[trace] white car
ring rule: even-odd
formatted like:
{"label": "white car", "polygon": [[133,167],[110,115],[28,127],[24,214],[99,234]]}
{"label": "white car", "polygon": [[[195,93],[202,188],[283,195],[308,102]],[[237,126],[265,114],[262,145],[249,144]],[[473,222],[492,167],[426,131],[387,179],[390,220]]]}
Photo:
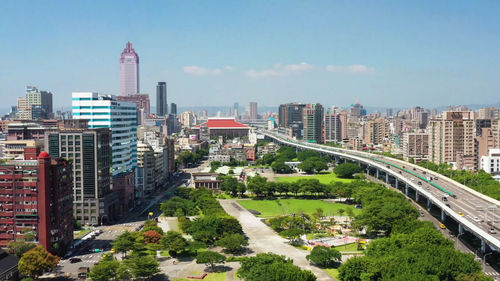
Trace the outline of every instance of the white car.
{"label": "white car", "polygon": [[473,220],[476,222],[481,222],[481,221],[478,217],[474,217]]}

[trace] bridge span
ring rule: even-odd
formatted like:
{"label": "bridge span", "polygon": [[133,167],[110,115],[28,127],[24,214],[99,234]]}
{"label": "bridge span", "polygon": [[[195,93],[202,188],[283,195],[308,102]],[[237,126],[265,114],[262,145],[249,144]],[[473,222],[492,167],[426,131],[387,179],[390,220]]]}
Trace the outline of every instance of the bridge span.
{"label": "bridge span", "polygon": [[446,177],[432,171],[407,162],[375,154],[333,147],[292,139],[285,135],[262,129],[256,131],[276,143],[293,147],[299,150],[313,150],[333,158],[338,162],[356,162],[369,174],[399,189],[408,197],[425,207],[430,213],[434,212],[441,222],[456,230],[458,237],[470,233],[477,242],[477,250],[483,254],[492,251],[500,251],[500,201],[491,198]]}

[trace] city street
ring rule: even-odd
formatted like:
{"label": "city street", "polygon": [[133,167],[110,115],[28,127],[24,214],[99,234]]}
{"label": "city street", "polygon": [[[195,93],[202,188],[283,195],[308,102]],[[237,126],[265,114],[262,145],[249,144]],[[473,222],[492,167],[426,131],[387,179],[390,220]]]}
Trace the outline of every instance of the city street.
{"label": "city street", "polygon": [[[160,215],[159,203],[171,196],[175,189],[191,176],[188,174],[183,174],[165,190],[160,191],[151,195],[144,200],[147,204],[135,208],[130,212],[116,224],[96,227],[93,229],[99,229],[103,232],[94,239],[89,241],[73,250],[71,257],[61,260],[56,271],[58,276],[65,276],[69,273],[72,277],[76,277],[79,267],[91,267],[100,260],[103,254],[111,250],[111,242],[119,235],[125,231],[135,231],[149,218],[149,212],[153,212],[152,219]],[[80,258],[81,262],[70,263],[70,258]],[[93,249],[102,249],[101,253],[92,252]]]}

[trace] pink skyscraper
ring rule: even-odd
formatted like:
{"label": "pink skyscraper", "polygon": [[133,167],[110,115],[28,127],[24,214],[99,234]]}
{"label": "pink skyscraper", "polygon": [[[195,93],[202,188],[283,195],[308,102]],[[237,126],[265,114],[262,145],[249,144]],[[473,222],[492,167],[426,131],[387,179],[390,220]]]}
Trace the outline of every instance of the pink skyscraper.
{"label": "pink skyscraper", "polygon": [[120,95],[125,96],[139,94],[139,56],[132,47],[132,43],[127,42],[126,47],[121,54],[120,61]]}

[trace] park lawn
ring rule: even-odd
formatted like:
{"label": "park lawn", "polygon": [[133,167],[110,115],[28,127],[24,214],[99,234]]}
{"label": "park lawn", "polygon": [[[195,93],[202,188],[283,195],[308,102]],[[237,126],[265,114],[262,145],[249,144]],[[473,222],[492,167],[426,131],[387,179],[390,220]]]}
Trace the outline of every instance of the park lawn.
{"label": "park lawn", "polygon": [[351,243],[349,244],[343,245],[335,247],[333,248],[341,252],[349,252],[358,251],[356,243]]}
{"label": "park lawn", "polygon": [[[303,212],[310,215],[315,212],[317,208],[322,208],[326,216],[339,215],[338,210],[343,208],[343,210],[352,209],[355,215],[361,211],[350,205],[339,203],[331,203],[320,200],[298,199],[279,199],[277,200],[237,200],[237,202],[247,209],[255,210],[261,213],[260,217],[274,217],[276,216],[294,213],[299,214]],[[343,216],[348,215],[344,211]]]}
{"label": "park lawn", "polygon": [[338,280],[338,269],[336,268],[325,268],[327,269],[323,269],[327,274],[336,280]]}
{"label": "park lawn", "polygon": [[[207,281],[226,281],[226,272],[221,272],[219,273],[208,273],[206,277],[202,280]],[[190,281],[194,279],[180,278],[176,278],[172,280],[175,281]],[[196,276],[201,275],[201,273],[199,274],[192,274]]]}
{"label": "park lawn", "polygon": [[325,184],[329,184],[333,181],[339,182],[348,183],[352,182],[355,179],[348,179],[340,178],[334,173],[325,173],[321,174],[312,175],[294,176],[286,176],[278,177],[276,178],[277,182],[293,182],[297,181],[301,179],[318,179],[321,183]]}

